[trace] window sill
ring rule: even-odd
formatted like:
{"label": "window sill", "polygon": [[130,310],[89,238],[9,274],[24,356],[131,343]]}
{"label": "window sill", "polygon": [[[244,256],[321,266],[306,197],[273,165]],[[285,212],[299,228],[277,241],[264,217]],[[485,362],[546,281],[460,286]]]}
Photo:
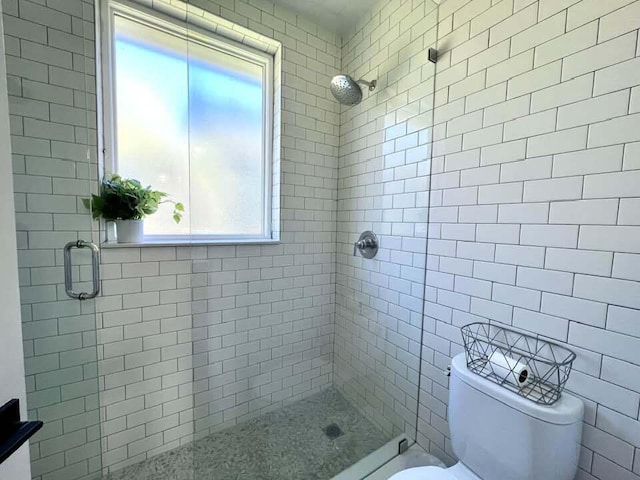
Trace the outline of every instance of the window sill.
{"label": "window sill", "polygon": [[166,247],[195,246],[218,246],[241,245],[276,245],[282,242],[278,239],[228,239],[220,240],[210,239],[160,240],[145,239],[141,242],[131,243],[118,243],[115,241],[106,241],[101,244],[101,248],[105,249],[124,248]]}

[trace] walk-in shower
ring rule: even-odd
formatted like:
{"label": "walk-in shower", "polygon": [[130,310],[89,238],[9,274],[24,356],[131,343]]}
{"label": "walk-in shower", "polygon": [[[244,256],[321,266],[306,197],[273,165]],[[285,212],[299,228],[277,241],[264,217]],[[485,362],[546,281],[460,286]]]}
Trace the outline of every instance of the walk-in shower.
{"label": "walk-in shower", "polygon": [[[71,0],[43,3],[24,0],[24,7],[3,10],[8,61],[28,416],[45,424],[30,443],[33,480],[330,480],[360,480],[416,440],[427,218],[424,212],[430,162],[426,117],[432,113],[429,101],[414,100],[398,116],[388,115],[385,104],[405,86],[397,68],[386,62],[386,44],[362,52],[360,25],[351,33],[337,33],[283,9],[281,2],[226,2],[149,2],[145,0]],[[145,222],[145,228],[173,228],[177,233],[160,241],[151,234],[144,244],[113,244],[110,227],[95,222],[82,200],[96,193],[104,173],[119,173],[166,191],[187,208],[181,224]],[[222,218],[222,199],[234,208],[229,217],[236,222],[237,212],[250,211],[273,237],[203,241],[194,218]],[[249,203],[235,209],[250,196],[194,198],[192,184],[202,192],[251,186],[251,197],[270,198],[271,210]],[[363,230],[375,232],[377,255],[363,239],[363,255],[352,255]],[[424,52],[424,64],[410,64],[428,87],[435,73]],[[421,117],[408,127],[404,144],[398,132],[419,109]],[[107,73],[120,54],[118,83]],[[417,16],[436,8],[428,1],[415,7]],[[386,1],[371,6],[378,16],[386,13]],[[363,102],[361,85],[376,94]],[[120,123],[109,121],[114,111],[126,118]],[[436,28],[438,19],[432,14],[428,28]],[[133,147],[117,156],[125,141]],[[262,154],[270,163],[253,161]],[[175,167],[184,158],[188,169]],[[122,172],[128,164],[139,171]]]}

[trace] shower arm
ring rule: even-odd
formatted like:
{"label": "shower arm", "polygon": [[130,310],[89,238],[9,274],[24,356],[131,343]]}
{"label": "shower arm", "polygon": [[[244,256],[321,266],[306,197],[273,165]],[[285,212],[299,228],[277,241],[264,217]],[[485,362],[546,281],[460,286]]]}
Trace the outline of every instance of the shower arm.
{"label": "shower arm", "polygon": [[361,79],[356,82],[364,85],[368,87],[369,91],[374,91],[377,85],[377,81],[376,80],[368,81]]}

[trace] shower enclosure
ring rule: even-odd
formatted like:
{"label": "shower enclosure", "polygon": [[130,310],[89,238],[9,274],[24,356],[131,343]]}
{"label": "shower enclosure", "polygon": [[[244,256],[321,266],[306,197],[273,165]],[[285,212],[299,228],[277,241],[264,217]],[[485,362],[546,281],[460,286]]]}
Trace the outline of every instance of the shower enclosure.
{"label": "shower enclosure", "polygon": [[[32,477],[39,480],[70,479],[361,479],[416,440],[432,136],[435,66],[428,61],[427,48],[436,44],[437,8],[432,1],[416,2],[399,17],[407,2],[379,2],[350,32],[338,35],[271,2],[182,1],[113,1],[73,0],[40,2],[3,0],[9,90],[29,417],[45,421],[43,429],[31,441]],[[205,89],[211,55],[205,36],[252,49],[257,58],[268,57],[273,69],[261,86],[272,94],[272,127],[273,157],[266,175],[274,207],[263,217],[272,227],[274,241],[215,243],[203,241],[196,213],[208,205],[194,185],[204,183],[203,191],[221,190],[235,173],[215,169],[210,177],[190,168],[220,155],[210,145],[235,145],[216,117],[203,114],[203,104],[218,112],[227,92],[220,88]],[[118,171],[141,179],[187,204],[178,240],[124,246],[114,243],[112,227],[95,222],[81,201],[97,191],[101,176]],[[355,106],[342,106],[330,95],[330,79],[341,73],[378,82]],[[127,83],[121,72],[111,71],[115,61],[126,58],[139,69],[137,80],[164,78],[155,91],[150,85],[116,96],[109,82]],[[167,27],[149,34],[157,43],[153,55],[136,62],[135,44],[126,38],[149,27],[144,15],[158,17]],[[367,229],[376,233],[381,247],[373,259],[354,254],[354,243]],[[124,149],[141,163],[124,173],[114,152]],[[112,121],[114,111],[128,112],[135,121],[124,126]],[[178,89],[190,92],[186,103],[165,103]],[[98,269],[92,263],[92,244],[100,249]],[[176,159],[183,159],[188,168],[175,171]],[[154,219],[161,223],[168,212],[162,209]],[[68,290],[85,295],[71,299]]]}

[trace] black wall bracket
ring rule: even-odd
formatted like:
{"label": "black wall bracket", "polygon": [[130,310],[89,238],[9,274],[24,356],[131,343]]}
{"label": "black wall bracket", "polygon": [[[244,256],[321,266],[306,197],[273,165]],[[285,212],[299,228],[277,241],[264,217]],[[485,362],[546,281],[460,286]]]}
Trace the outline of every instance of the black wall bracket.
{"label": "black wall bracket", "polygon": [[438,53],[436,49],[434,48],[429,48],[428,53],[428,60],[432,63],[437,63],[438,57]]}
{"label": "black wall bracket", "polygon": [[398,454],[400,454],[400,455],[408,451],[409,447],[409,443],[407,439],[405,438],[400,441],[399,444]]}
{"label": "black wall bracket", "polygon": [[44,425],[42,421],[20,421],[20,415],[19,400],[13,399],[0,407],[0,465],[8,458]]}

